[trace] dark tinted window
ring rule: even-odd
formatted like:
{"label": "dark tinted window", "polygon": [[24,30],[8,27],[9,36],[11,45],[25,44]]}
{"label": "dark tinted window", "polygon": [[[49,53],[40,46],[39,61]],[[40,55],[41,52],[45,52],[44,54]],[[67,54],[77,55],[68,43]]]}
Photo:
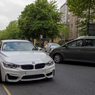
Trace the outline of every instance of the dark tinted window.
{"label": "dark tinted window", "polygon": [[95,46],[95,40],[91,39],[86,39],[85,44],[85,46]]}
{"label": "dark tinted window", "polygon": [[95,46],[95,40],[93,40],[93,46]]}

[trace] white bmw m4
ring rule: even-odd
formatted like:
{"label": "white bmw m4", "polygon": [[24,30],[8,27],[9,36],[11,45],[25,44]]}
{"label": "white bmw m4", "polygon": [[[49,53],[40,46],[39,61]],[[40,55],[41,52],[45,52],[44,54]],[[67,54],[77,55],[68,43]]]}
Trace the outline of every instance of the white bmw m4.
{"label": "white bmw m4", "polygon": [[4,82],[6,81],[9,82],[27,81],[38,80],[47,78],[51,78],[53,77],[55,73],[54,74],[55,70],[55,64],[51,57],[50,57],[43,52],[38,50],[38,48],[37,48],[30,42],[26,40],[2,40],[0,43],[0,48],[1,46],[0,53],[0,80]]}

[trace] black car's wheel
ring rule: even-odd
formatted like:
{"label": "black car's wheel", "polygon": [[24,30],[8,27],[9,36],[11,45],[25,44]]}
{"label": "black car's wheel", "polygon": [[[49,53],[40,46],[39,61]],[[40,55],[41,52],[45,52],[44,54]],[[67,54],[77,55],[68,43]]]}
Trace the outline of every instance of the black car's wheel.
{"label": "black car's wheel", "polygon": [[61,55],[60,54],[56,54],[56,56],[55,54],[53,58],[55,62],[56,63],[61,63],[63,60]]}

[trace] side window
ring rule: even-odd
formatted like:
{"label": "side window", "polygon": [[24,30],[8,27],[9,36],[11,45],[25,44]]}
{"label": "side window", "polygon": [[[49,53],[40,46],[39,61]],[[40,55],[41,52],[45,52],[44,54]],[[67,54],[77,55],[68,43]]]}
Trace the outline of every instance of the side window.
{"label": "side window", "polygon": [[77,46],[76,41],[74,41],[70,43],[69,42],[68,47],[76,47]]}
{"label": "side window", "polygon": [[77,42],[77,46],[82,46],[83,42],[83,40],[78,40]]}
{"label": "side window", "polygon": [[74,41],[68,44],[69,47],[77,47],[82,46],[83,40],[77,40],[75,41]]}
{"label": "side window", "polygon": [[95,46],[95,40],[93,40],[93,46]]}
{"label": "side window", "polygon": [[95,45],[95,41],[91,39],[86,39],[85,42],[85,46],[94,46]]}

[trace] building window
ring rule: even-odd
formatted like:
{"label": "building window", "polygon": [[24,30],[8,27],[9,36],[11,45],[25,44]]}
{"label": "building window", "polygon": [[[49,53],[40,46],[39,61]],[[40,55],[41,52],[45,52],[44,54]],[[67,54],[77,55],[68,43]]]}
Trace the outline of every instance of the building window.
{"label": "building window", "polygon": [[73,28],[73,24],[71,24],[71,28]]}
{"label": "building window", "polygon": [[68,22],[70,22],[70,19],[68,17]]}
{"label": "building window", "polygon": [[70,14],[69,10],[68,12],[68,16]]}
{"label": "building window", "polygon": [[70,32],[70,36],[74,35],[72,34],[74,33]]}
{"label": "building window", "polygon": [[73,19],[73,15],[71,19],[72,21]]}

